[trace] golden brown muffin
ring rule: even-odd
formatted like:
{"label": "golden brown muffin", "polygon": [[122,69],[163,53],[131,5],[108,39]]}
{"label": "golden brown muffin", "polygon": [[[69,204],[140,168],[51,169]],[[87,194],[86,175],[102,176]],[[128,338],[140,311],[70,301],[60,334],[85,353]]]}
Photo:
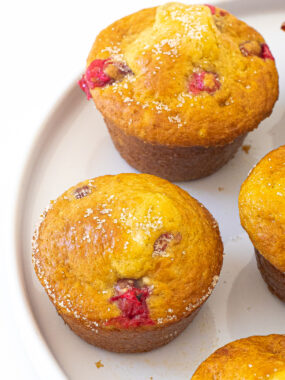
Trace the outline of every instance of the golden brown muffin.
{"label": "golden brown muffin", "polygon": [[246,180],[242,185],[239,197],[239,205],[241,224],[247,232],[256,250],[256,255],[259,268],[263,277],[272,291],[285,301],[285,145],[284,145],[266,155],[256,166],[251,172]]}
{"label": "golden brown muffin", "polygon": [[43,216],[43,220],[34,236],[33,258],[36,274],[58,312],[74,332],[90,343],[112,351],[123,352],[147,351],[167,343],[177,336],[189,323],[211,293],[218,279],[222,264],[223,248],[217,224],[206,208],[180,188],[160,178],[144,174],[122,174],[114,176],[105,176],[85,181],[71,188],[57,199]]}
{"label": "golden brown muffin", "polygon": [[263,380],[285,380],[285,335],[276,335],[265,336],[254,336],[232,342],[217,350],[199,366],[192,378],[192,380],[254,380],[258,379]]}
{"label": "golden brown muffin", "polygon": [[187,180],[209,175],[227,162],[237,150],[247,133],[257,127],[262,120],[270,115],[278,94],[278,75],[273,57],[262,36],[252,28],[229,13],[217,7],[202,5],[186,5],[179,3],[169,3],[161,6],[143,10],[117,21],[102,31],[96,39],[87,60],[87,69],[79,84],[86,93],[88,98],[93,98],[96,106],[104,117],[114,143],[121,154],[130,164],[139,170],[164,177],[171,180]]}

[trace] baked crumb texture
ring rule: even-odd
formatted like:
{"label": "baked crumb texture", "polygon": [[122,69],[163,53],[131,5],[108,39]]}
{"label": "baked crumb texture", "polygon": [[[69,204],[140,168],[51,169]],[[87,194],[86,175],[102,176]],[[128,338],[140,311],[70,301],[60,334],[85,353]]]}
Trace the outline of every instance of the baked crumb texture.
{"label": "baked crumb texture", "polygon": [[263,38],[258,32],[226,11],[216,7],[204,5],[186,5],[178,3],[169,3],[158,7],[142,10],[117,21],[102,31],[97,37],[87,60],[87,69],[80,82],[80,86],[86,92],[88,99],[92,97],[98,109],[110,123],[115,123],[125,134],[137,137],[148,143],[175,146],[214,146],[227,144],[257,127],[262,120],[270,115],[278,94],[278,76],[273,56]]}
{"label": "baked crumb texture", "polygon": [[215,352],[199,366],[191,380],[210,380],[214,379],[225,380],[238,380],[242,379],[251,380],[285,380],[285,335],[276,335],[265,336],[254,336],[232,342],[219,349]]}
{"label": "baked crumb texture", "polygon": [[223,248],[217,224],[208,211],[185,191],[163,179],[145,174],[121,174],[114,176],[105,176],[85,181],[70,189],[53,202],[45,213],[33,239],[33,260],[36,274],[58,312],[75,332],[89,342],[111,350],[123,352],[144,351],[166,343],[179,334],[188,324],[211,293],[217,282],[222,264]]}
{"label": "baked crumb texture", "polygon": [[270,262],[275,268],[284,273],[285,271],[285,144],[265,156],[253,169],[241,187],[239,198],[239,205],[241,224],[247,232],[254,246],[264,258]]}

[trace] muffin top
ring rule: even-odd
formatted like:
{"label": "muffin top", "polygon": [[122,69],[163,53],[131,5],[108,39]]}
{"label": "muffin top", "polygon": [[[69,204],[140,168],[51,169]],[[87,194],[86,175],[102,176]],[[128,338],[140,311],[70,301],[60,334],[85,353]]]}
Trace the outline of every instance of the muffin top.
{"label": "muffin top", "polygon": [[191,380],[200,380],[198,379],[208,380],[216,379],[223,380],[240,380],[244,379],[249,380],[257,379],[264,380],[285,380],[285,335],[276,335],[265,336],[254,336],[232,342],[217,350],[199,366]]}
{"label": "muffin top", "polygon": [[280,271],[285,272],[285,145],[284,145],[266,155],[253,169],[241,187],[239,198],[239,205],[241,224],[247,232],[255,248],[271,263]]}
{"label": "muffin top", "polygon": [[262,36],[252,28],[229,13],[217,7],[202,5],[186,5],[179,3],[169,3],[162,6],[142,10],[117,21],[102,31],[96,39],[87,60],[87,69],[80,82],[80,86],[94,101],[100,112],[108,119],[129,134],[155,144],[182,146],[200,146],[223,145],[255,128],[265,117],[269,116],[278,95],[278,76],[273,57]]}
{"label": "muffin top", "polygon": [[[33,258],[36,273],[52,301],[60,312],[81,319],[84,324],[109,328],[116,327],[169,324],[187,316],[202,304],[210,294],[217,281],[222,264],[223,248],[217,224],[211,215],[202,205],[183,190],[167,181],[154,176],[143,174],[122,174],[114,176],[105,176],[85,181],[71,188],[51,204],[34,236]],[[131,313],[139,313],[140,317],[129,314],[127,299],[138,301]]]}

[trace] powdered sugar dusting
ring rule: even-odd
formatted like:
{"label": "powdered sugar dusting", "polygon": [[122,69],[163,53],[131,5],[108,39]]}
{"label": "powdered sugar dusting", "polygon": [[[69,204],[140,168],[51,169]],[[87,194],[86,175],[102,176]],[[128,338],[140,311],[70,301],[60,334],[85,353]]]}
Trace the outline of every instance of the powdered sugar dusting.
{"label": "powdered sugar dusting", "polygon": [[185,122],[182,122],[181,117],[178,115],[174,115],[176,116],[168,116],[168,118],[169,122],[174,123],[176,123],[179,129],[184,123],[185,125]]}
{"label": "powdered sugar dusting", "polygon": [[205,32],[209,31],[209,25],[202,22],[200,17],[204,12],[203,7],[199,6],[177,7],[176,3],[170,13],[170,16],[173,21],[180,22],[183,27],[184,31],[184,36],[187,36],[189,38],[199,40],[203,38]]}
{"label": "powdered sugar dusting", "polygon": [[90,216],[92,213],[93,215],[93,209],[89,208],[88,209],[87,207],[86,212],[84,216],[86,218]]}
{"label": "powdered sugar dusting", "polygon": [[109,46],[101,50],[102,53],[107,52],[110,54],[111,58],[117,61],[122,61],[124,60],[124,56],[121,49],[118,45],[112,45],[114,46]]}
{"label": "powdered sugar dusting", "polygon": [[[177,33],[175,38],[164,39],[160,42],[154,45],[152,52],[157,55],[160,54],[168,55],[172,57],[177,57],[179,56],[178,51],[181,41],[181,34]],[[169,47],[165,50],[164,47]]]}
{"label": "powdered sugar dusting", "polygon": [[218,274],[217,276],[216,274],[213,278],[212,282],[210,286],[207,291],[196,303],[192,304],[192,303],[186,306],[185,309],[187,312],[191,312],[192,311],[198,307],[204,302],[206,301],[206,300],[210,295],[218,282],[219,278]]}
{"label": "powdered sugar dusting", "polygon": [[[130,63],[134,62],[134,68],[137,64],[135,75],[126,76],[123,82],[115,82],[111,84],[112,91],[120,97],[125,107],[139,108],[143,109],[151,107],[152,110],[158,114],[172,111],[184,105],[186,97],[191,98],[187,93],[175,94],[177,100],[170,103],[174,106],[169,106],[167,101],[158,93],[154,100],[150,100],[142,99],[140,90],[138,97],[135,81],[139,80],[141,86],[145,74],[149,81],[151,77],[158,77],[160,82],[162,78],[158,75],[165,62],[175,62],[185,50],[189,46],[191,51],[191,43],[197,44],[196,40],[200,40],[204,38],[206,34],[212,34],[214,29],[214,24],[206,6],[187,6],[177,3],[172,3],[158,7],[155,22],[152,27],[152,33],[147,35],[147,39],[143,33],[137,37],[134,43],[139,47],[138,56],[133,57],[133,50],[122,50],[120,42],[111,45],[104,48],[101,52],[108,52],[111,58],[117,60],[124,61],[129,57]],[[188,123],[182,120],[180,116],[173,114],[168,117],[169,122],[180,128]],[[138,121],[129,118],[127,122],[130,127]],[[142,61],[142,70],[138,69]],[[173,80],[175,80],[175,73],[173,72]],[[149,64],[152,60],[154,64]],[[191,102],[190,106],[194,106]],[[162,23],[164,27],[161,28]]]}
{"label": "powdered sugar dusting", "polygon": [[152,101],[152,103],[155,107],[158,112],[156,113],[162,113],[162,111],[165,111],[170,112],[171,110],[171,108],[167,105],[162,102],[158,101]]}

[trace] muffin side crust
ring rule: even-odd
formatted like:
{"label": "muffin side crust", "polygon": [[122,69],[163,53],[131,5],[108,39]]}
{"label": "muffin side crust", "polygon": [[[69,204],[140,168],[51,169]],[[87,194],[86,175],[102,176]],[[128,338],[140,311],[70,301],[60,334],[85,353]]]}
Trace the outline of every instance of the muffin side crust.
{"label": "muffin side crust", "polygon": [[273,265],[281,272],[285,273],[285,145],[267,154],[253,169],[241,187],[239,198],[239,207],[241,223],[243,227],[247,232],[255,248]]}

